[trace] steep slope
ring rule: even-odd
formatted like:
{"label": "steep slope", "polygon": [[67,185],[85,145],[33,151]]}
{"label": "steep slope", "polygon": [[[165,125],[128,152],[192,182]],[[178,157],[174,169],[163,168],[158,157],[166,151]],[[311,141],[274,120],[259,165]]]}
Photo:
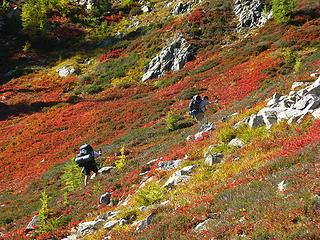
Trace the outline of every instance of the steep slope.
{"label": "steep slope", "polygon": [[[73,228],[78,226],[78,235],[82,235],[78,223],[93,220],[102,215],[100,225],[85,233],[84,239],[102,239],[109,236],[113,239],[233,239],[241,238],[254,239],[316,239],[319,234],[319,121],[308,115],[301,125],[280,122],[268,130],[264,127],[254,129],[244,126],[234,130],[233,125],[266,106],[265,100],[276,92],[286,94],[294,81],[312,82],[317,79],[309,76],[319,68],[319,6],[317,1],[301,1],[295,10],[293,21],[283,26],[269,20],[261,29],[245,30],[246,34],[236,32],[237,20],[232,10],[233,1],[204,1],[200,3],[192,2],[188,11],[176,17],[170,16],[175,7],[166,2],[151,1],[153,10],[130,18],[125,16],[110,28],[104,40],[92,43],[82,51],[71,49],[68,57],[43,70],[12,79],[1,86],[0,120],[1,164],[0,186],[2,239],[38,238],[46,239],[54,235],[59,239],[75,232]],[[104,151],[101,166],[115,165],[117,159],[114,155],[123,145],[127,151],[125,168],[116,168],[106,175],[97,177],[88,187],[80,189],[78,185],[71,191],[65,187],[66,181],[61,178],[67,171],[68,161],[85,141]],[[194,48],[196,54],[180,71],[167,73],[161,78],[141,83],[144,68],[167,44],[179,32]],[[199,93],[210,97],[212,103],[206,114],[209,121],[214,123],[216,130],[205,133],[197,140],[187,137],[195,134],[200,126],[185,114],[190,97]],[[33,232],[26,237],[23,231],[26,225],[41,207],[39,200],[44,191],[52,198],[49,202],[50,213],[46,215],[45,223],[49,226],[48,233]],[[186,166],[194,166],[186,184],[169,190],[162,187],[173,173]],[[174,171],[156,170],[159,163],[177,159],[184,159],[182,165]],[[105,214],[117,210],[121,212],[111,220],[125,220],[121,226],[100,228],[111,219]],[[78,76],[59,77],[56,71],[62,67],[76,67]],[[166,130],[166,117],[169,110],[177,116],[174,132]],[[205,164],[204,158],[221,152],[224,157],[222,162],[211,166]],[[112,205],[98,204],[100,194],[111,191]],[[229,141],[237,137],[246,145],[241,148],[227,146]],[[151,225],[141,231],[135,231],[138,224],[149,216]],[[226,121],[221,123],[221,118],[236,112],[240,113],[232,117],[225,117]],[[140,185],[147,180],[151,181],[138,191]],[[115,20],[119,12],[108,17]],[[158,159],[152,164],[146,164],[153,159]],[[161,205],[166,200],[170,201]]]}

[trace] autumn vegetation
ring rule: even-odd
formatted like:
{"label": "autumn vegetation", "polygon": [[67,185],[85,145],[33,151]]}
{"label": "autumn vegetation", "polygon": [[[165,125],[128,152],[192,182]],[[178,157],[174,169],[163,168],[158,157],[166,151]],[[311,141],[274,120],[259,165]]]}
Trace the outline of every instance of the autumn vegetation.
{"label": "autumn vegetation", "polygon": [[[98,215],[113,210],[129,196],[133,196],[128,205],[121,208],[122,217],[134,215],[140,221],[149,213],[139,211],[140,206],[148,206],[157,214],[152,224],[142,232],[136,232],[129,225],[119,226],[109,233],[104,229],[84,239],[101,239],[108,234],[114,239],[211,239],[270,239],[319,239],[320,219],[319,197],[320,193],[320,121],[308,116],[302,124],[278,123],[269,130],[263,127],[254,129],[242,124],[237,130],[231,126],[265,106],[265,100],[277,92],[287,94],[294,81],[313,81],[309,74],[319,69],[320,25],[318,1],[272,1],[275,18],[259,29],[255,29],[246,35],[234,31],[236,24],[232,10],[232,1],[204,1],[189,13],[174,18],[161,1],[152,0],[156,10],[148,14],[133,9],[141,6],[136,1],[123,1],[117,4],[106,0],[101,8],[87,12],[68,1],[29,0],[19,7],[22,13],[20,21],[9,17],[8,10],[16,1],[4,1],[0,11],[7,25],[13,24],[16,30],[5,27],[0,40],[0,211],[0,239],[47,239],[53,235],[60,239],[70,234],[78,223],[95,219]],[[180,71],[168,73],[162,78],[141,84],[144,67],[161,49],[174,32],[179,32],[197,48],[196,56]],[[87,187],[83,187],[82,173],[73,160],[79,146],[90,142],[96,149],[103,148],[103,157],[97,160],[99,166],[115,166],[112,171],[91,181]],[[185,165],[196,164],[197,168],[189,183],[169,192],[161,186],[171,174],[156,170],[157,162],[186,158]],[[187,137],[196,133],[200,126],[186,114],[189,101],[194,94],[207,94],[212,102],[206,113],[209,120],[215,124],[215,130],[199,139],[186,141]],[[225,161],[213,166],[204,165],[204,154],[210,145],[214,146],[211,151],[224,153]],[[27,237],[23,231],[34,214],[40,215],[40,226]],[[77,66],[77,74],[62,78],[55,71],[63,65]],[[197,233],[192,229],[210,216],[212,220],[207,230]],[[99,196],[106,192],[112,192],[112,205],[99,204]],[[244,148],[229,147],[227,143],[236,136],[246,144]],[[139,190],[145,170],[155,179]],[[283,180],[287,181],[287,190],[281,193],[277,192],[277,184]],[[168,205],[153,209],[154,205],[166,200],[170,201]],[[153,159],[158,160],[147,170],[146,163]],[[139,28],[134,26],[132,15],[140,22]],[[220,118],[235,113],[239,113],[225,121]],[[113,38],[117,32],[123,33],[125,38]]]}

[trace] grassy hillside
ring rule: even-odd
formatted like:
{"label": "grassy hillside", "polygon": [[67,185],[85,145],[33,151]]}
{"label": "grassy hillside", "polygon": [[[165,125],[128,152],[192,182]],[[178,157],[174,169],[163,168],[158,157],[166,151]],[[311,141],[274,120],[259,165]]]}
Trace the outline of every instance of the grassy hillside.
{"label": "grassy hillside", "polygon": [[[233,1],[216,0],[194,4],[191,12],[177,16],[171,16],[173,6],[164,1],[152,1],[154,10],[149,13],[133,13],[134,6],[116,5],[107,15],[96,19],[75,8],[65,16],[52,16],[51,20],[60,32],[61,41],[55,39],[50,47],[44,46],[21,33],[19,41],[13,33],[6,34],[0,41],[10,47],[2,51],[0,97],[0,163],[0,239],[48,239],[53,235],[60,239],[74,232],[78,223],[92,220],[103,213],[121,209],[121,219],[133,215],[136,220],[142,220],[152,213],[156,214],[152,224],[142,232],[136,232],[130,224],[115,227],[111,232],[104,229],[88,235],[83,239],[102,239],[107,236],[118,239],[318,239],[320,226],[319,211],[320,177],[319,160],[320,121],[309,116],[300,124],[277,123],[269,131],[264,127],[254,129],[244,126],[234,130],[233,125],[266,105],[265,100],[277,92],[288,95],[292,83],[298,81],[314,81],[310,74],[319,69],[320,26],[318,1],[307,0],[299,2],[293,13],[292,21],[282,25],[270,20],[261,28],[239,33],[235,31],[237,20],[232,11]],[[146,65],[177,33],[181,33],[196,49],[196,56],[181,71],[167,73],[164,77],[142,83],[141,79]],[[125,168],[114,168],[108,175],[99,176],[86,187],[82,186],[82,176],[71,160],[84,142],[104,151],[99,161],[100,166],[115,166],[118,159],[114,154],[124,147],[126,151]],[[197,165],[190,181],[168,192],[161,187],[173,172],[158,171],[155,164],[146,175],[152,179],[143,192],[137,190],[146,177],[140,174],[149,169],[145,166],[151,159],[160,159],[164,161],[186,158],[182,166]],[[194,94],[208,95],[212,103],[205,115],[217,129],[197,140],[185,140],[188,136],[196,133],[200,126],[186,114],[189,101]],[[44,191],[49,197],[49,211],[44,219],[49,229],[32,232],[28,237],[23,232],[28,222],[41,208],[40,198]],[[210,145],[224,156],[224,162],[210,166],[204,165],[204,154]],[[76,67],[76,74],[63,78],[58,76],[57,69],[63,65]],[[170,110],[176,117],[176,129],[170,132],[166,126],[167,114]],[[99,205],[99,196],[106,192],[112,192],[113,205]],[[245,147],[238,149],[227,145],[236,136],[245,142]],[[210,218],[205,230],[198,232],[193,228]],[[285,179],[287,189],[279,193],[277,186]],[[225,121],[220,119],[235,112],[239,114]],[[140,206],[150,205],[146,211],[139,211]],[[120,205],[129,195],[130,199],[127,205]],[[170,202],[164,206],[156,205],[166,200]],[[65,177],[69,170],[73,177]],[[67,35],[64,31],[80,34]],[[13,69],[13,74],[4,74]]]}

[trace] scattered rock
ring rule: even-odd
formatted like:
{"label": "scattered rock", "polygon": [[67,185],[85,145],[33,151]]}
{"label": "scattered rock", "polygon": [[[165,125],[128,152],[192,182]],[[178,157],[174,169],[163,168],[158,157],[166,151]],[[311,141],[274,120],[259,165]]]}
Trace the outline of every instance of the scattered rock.
{"label": "scattered rock", "polygon": [[120,221],[118,220],[111,220],[113,221],[109,221],[105,223],[104,228],[110,230],[118,224],[119,224]]}
{"label": "scattered rock", "polygon": [[35,229],[35,228],[39,222],[39,220],[38,215],[34,215],[36,216],[33,216],[32,220],[29,222],[25,230],[25,233],[27,233],[31,231],[34,231]]}
{"label": "scattered rock", "polygon": [[279,192],[283,192],[286,191],[286,181],[284,180],[282,181],[278,184],[278,188]]}
{"label": "scattered rock", "polygon": [[187,182],[190,178],[189,174],[190,175],[196,166],[192,165],[190,166],[184,167],[184,168],[174,173],[166,182],[163,186],[165,188],[172,188],[177,185],[183,183]]}
{"label": "scattered rock", "polygon": [[145,73],[142,78],[142,81],[145,81],[163,76],[164,76],[167,71],[177,71],[183,68],[186,62],[190,60],[194,56],[194,52],[193,47],[189,44],[187,42],[181,35],[177,35],[173,41],[166,47],[154,58],[151,61],[148,65]]}
{"label": "scattered rock", "polygon": [[152,10],[152,8],[148,7],[150,6],[145,5],[141,7],[141,11],[145,13],[153,11]]}
{"label": "scattered rock", "polygon": [[176,16],[180,14],[188,12],[191,8],[191,4],[188,2],[184,4],[185,3],[179,2],[178,2],[172,11],[172,15]]}
{"label": "scattered rock", "polygon": [[134,225],[137,225],[136,230],[136,231],[140,232],[144,230],[145,228],[151,224],[155,216],[155,213],[153,213],[149,215],[145,220],[135,223]]}
{"label": "scattered rock", "polygon": [[209,154],[205,159],[205,163],[210,166],[215,165],[213,164],[221,163],[223,159],[223,154],[221,153],[212,153],[214,154]]}
{"label": "scattered rock", "polygon": [[198,132],[198,133],[195,134],[194,137],[195,140],[200,139],[203,135],[204,134],[209,132],[210,131],[214,130],[214,125],[211,123],[206,123],[202,125]]}
{"label": "scattered rock", "polygon": [[181,165],[182,161],[183,160],[173,160],[169,161],[163,161],[158,163],[158,168],[157,168],[158,170],[167,171],[174,169],[175,169]]}
{"label": "scattered rock", "polygon": [[100,168],[98,172],[101,174],[105,174],[109,173],[113,168],[114,170],[114,167],[109,167],[111,166],[107,167],[102,167],[101,170]]}
{"label": "scattered rock", "polygon": [[124,219],[120,219],[119,221],[119,225],[122,226],[126,224],[127,224],[128,221]]}
{"label": "scattered rock", "polygon": [[214,221],[213,219],[208,219],[200,223],[196,226],[194,230],[197,231],[203,231],[207,230],[208,225]]}
{"label": "scattered rock", "polygon": [[56,71],[59,75],[61,77],[66,77],[68,76],[76,73],[76,69],[74,67],[65,65],[61,67],[56,70]]}
{"label": "scattered rock", "polygon": [[228,144],[228,146],[236,147],[240,148],[244,147],[245,143],[241,140],[237,138],[235,138],[231,140]]}
{"label": "scattered rock", "polygon": [[100,200],[99,201],[100,204],[104,204],[106,205],[110,204],[111,200],[111,193],[108,192],[100,196]]}
{"label": "scattered rock", "polygon": [[105,221],[100,219],[96,221],[84,222],[79,224],[78,227],[77,236],[83,236],[87,234],[95,231],[102,227]]}

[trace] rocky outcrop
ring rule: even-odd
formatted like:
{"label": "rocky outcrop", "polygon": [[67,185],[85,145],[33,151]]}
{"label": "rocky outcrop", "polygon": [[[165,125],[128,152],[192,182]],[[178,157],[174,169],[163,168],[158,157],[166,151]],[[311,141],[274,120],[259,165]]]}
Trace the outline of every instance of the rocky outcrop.
{"label": "rocky outcrop", "polygon": [[158,78],[165,75],[166,72],[171,71],[177,71],[183,68],[187,61],[188,61],[194,56],[194,52],[193,47],[189,44],[187,42],[181,35],[178,35],[172,42],[159,53],[156,57],[151,60],[146,69],[145,73],[142,78],[142,81],[146,81],[151,79]]}
{"label": "rocky outcrop", "polygon": [[266,22],[266,21],[272,17],[272,13],[271,12],[267,14],[263,14],[264,2],[259,0],[236,0],[235,2],[234,11],[235,15],[239,18],[239,22],[237,26],[237,30],[240,31],[244,29],[250,29],[255,27],[259,27],[263,26]]}
{"label": "rocky outcrop", "polygon": [[[320,106],[320,76],[315,82],[304,88],[298,91],[292,91],[288,94],[290,95],[282,96],[276,93],[268,102],[266,107],[262,109],[257,113],[252,115],[244,121],[251,127],[256,127],[265,126],[270,129],[273,124],[282,121],[286,120],[289,124],[295,121],[299,123],[303,120],[306,115],[311,114],[314,118],[319,118]],[[300,84],[294,83],[294,86],[300,85],[303,86],[307,83]]]}

